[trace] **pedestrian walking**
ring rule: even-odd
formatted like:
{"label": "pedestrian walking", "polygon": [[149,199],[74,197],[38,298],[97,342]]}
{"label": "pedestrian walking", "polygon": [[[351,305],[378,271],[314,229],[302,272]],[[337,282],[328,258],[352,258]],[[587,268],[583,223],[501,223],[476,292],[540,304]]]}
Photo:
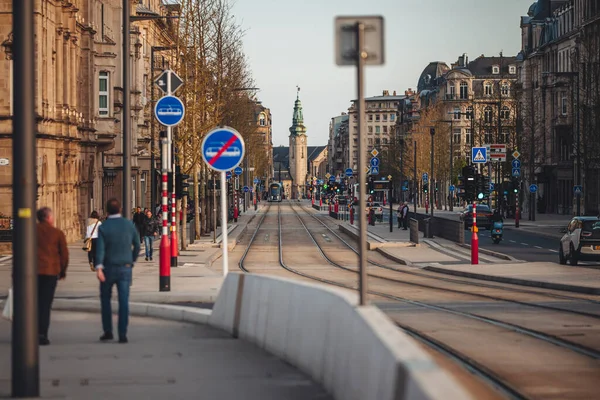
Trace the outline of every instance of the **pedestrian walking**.
{"label": "pedestrian walking", "polygon": [[143,235],[143,240],[145,248],[145,261],[152,261],[153,249],[153,244],[154,238],[158,235],[159,227],[158,220],[152,215],[151,211],[147,210],[146,214],[142,229]]}
{"label": "pedestrian walking", "polygon": [[402,214],[403,204],[400,204],[398,207],[397,212],[397,216],[398,228],[399,230],[402,226]]}
{"label": "pedestrian walking", "polygon": [[99,215],[97,211],[93,211],[88,219],[87,224],[86,234],[84,244],[84,248],[88,253],[88,260],[90,267],[91,271],[95,271],[95,262],[96,246],[98,234],[98,229],[101,224]]}
{"label": "pedestrian walking", "polygon": [[99,229],[96,256],[96,265],[97,277],[100,283],[101,310],[103,334],[100,338],[101,342],[114,339],[111,304],[112,286],[117,285],[119,307],[118,318],[118,327],[119,343],[128,343],[127,333],[129,314],[129,293],[133,267],[138,257],[140,249],[140,240],[138,232],[132,222],[122,217],[121,212],[121,204],[116,198],[112,198],[107,203],[108,218]]}
{"label": "pedestrian walking", "polygon": [[144,222],[145,217],[145,213],[143,213],[140,207],[136,207],[134,215],[133,213],[133,222],[138,232],[138,234],[140,238],[140,241],[143,234],[142,229]]}
{"label": "pedestrian walking", "polygon": [[409,212],[408,202],[404,202],[404,203],[401,209],[402,220],[403,226],[403,230],[407,230],[408,222],[408,210]]}
{"label": "pedestrian walking", "polygon": [[38,277],[38,323],[39,345],[49,345],[50,343],[48,336],[51,309],[58,280],[65,279],[69,260],[69,255],[67,245],[66,238],[63,232],[54,226],[55,222],[53,213],[51,209],[47,207],[43,207],[37,211],[37,218],[38,222],[36,227],[37,243]]}

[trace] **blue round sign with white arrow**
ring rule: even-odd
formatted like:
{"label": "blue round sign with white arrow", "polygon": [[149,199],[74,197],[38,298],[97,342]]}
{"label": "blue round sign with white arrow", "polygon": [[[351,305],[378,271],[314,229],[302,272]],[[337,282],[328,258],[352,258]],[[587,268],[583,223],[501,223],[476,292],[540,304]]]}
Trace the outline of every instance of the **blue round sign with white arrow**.
{"label": "blue round sign with white arrow", "polygon": [[379,158],[375,157],[374,157],[370,159],[370,163],[371,167],[378,167],[380,163],[380,162]]}
{"label": "blue round sign with white arrow", "polygon": [[222,127],[213,130],[206,135],[202,143],[202,156],[206,164],[214,170],[224,172],[229,171],[237,167],[243,159],[245,151],[244,141],[240,134],[235,129],[228,127]]}
{"label": "blue round sign with white arrow", "polygon": [[157,119],[162,125],[170,127],[178,125],[183,120],[185,113],[185,107],[181,100],[177,97],[168,95],[163,97],[157,101],[154,111]]}

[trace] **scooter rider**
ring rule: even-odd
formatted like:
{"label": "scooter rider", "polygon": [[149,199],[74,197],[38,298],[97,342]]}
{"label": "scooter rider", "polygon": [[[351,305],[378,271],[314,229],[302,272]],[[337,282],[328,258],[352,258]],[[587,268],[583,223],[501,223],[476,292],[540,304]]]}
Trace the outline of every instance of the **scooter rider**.
{"label": "scooter rider", "polygon": [[499,222],[503,223],[503,219],[502,214],[501,214],[499,209],[496,209],[493,214],[491,218],[491,222],[493,223],[495,222]]}

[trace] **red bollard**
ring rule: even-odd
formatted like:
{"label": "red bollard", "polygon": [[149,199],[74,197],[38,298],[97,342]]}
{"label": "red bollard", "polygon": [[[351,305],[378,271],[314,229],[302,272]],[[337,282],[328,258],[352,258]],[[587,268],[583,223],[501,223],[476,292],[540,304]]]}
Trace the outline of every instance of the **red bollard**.
{"label": "red bollard", "polygon": [[321,208],[322,206],[322,198],[320,198],[319,205]]}
{"label": "red bollard", "polygon": [[425,211],[427,215],[428,213],[428,209],[429,207],[428,208],[429,205],[427,200],[425,203]]}
{"label": "red bollard", "polygon": [[471,265],[478,265],[478,255],[479,249],[478,251],[479,246],[478,233],[477,235],[478,230],[476,222],[476,203],[473,203],[473,224],[472,228],[471,251]]}
{"label": "red bollard", "polygon": [[334,212],[337,214],[339,211],[339,205],[337,201],[336,202],[334,206]]}
{"label": "red bollard", "polygon": [[515,227],[518,228],[520,224],[519,223],[519,217],[520,219],[519,210],[519,194],[517,191],[515,198],[516,198],[515,213]]}
{"label": "red bollard", "polygon": [[170,259],[171,255],[168,225],[168,203],[167,205],[168,197],[167,191],[168,179],[168,174],[165,172],[162,173],[162,211],[163,215],[162,224],[162,233],[160,245],[159,272],[159,291],[170,291]]}
{"label": "red bollard", "polygon": [[172,214],[171,247],[171,267],[177,267],[178,245],[177,232],[176,209],[176,195],[174,192],[172,195]]}

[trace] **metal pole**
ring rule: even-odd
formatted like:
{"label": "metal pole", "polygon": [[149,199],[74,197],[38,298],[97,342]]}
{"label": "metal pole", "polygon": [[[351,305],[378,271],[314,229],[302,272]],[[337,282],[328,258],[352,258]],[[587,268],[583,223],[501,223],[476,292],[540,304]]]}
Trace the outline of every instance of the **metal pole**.
{"label": "metal pole", "polygon": [[13,86],[14,90],[13,151],[13,213],[14,219],[13,244],[13,306],[14,316],[12,328],[12,397],[38,397],[40,393],[39,382],[38,308],[37,287],[37,253],[35,212],[37,187],[35,166],[36,154],[35,91],[34,59],[35,55],[34,30],[34,0],[13,0],[14,64]]}
{"label": "metal pole", "polygon": [[[246,153],[246,157],[244,159],[244,186],[247,187],[248,185],[248,173],[249,175],[248,166],[248,156]],[[247,209],[248,197],[248,193],[244,191],[244,199],[243,210],[245,213]]]}
{"label": "metal pole", "polygon": [[[170,165],[168,161],[168,149],[170,145],[168,138],[170,136],[166,131],[162,134],[161,141],[161,155],[162,189],[161,203],[162,205],[162,232],[160,245],[159,284],[159,291],[170,291],[170,278],[171,254],[168,221],[168,173]],[[171,127],[167,127],[167,131],[171,131]]]}
{"label": "metal pole", "polygon": [[[450,133],[450,185],[454,184],[453,183],[453,131],[453,119],[451,119],[450,124],[450,128],[451,132]],[[449,211],[453,211],[453,199],[451,195],[450,198],[451,196],[449,207]]]}
{"label": "metal pole", "polygon": [[414,176],[413,181],[414,179],[413,186],[413,202],[414,216],[416,220],[417,218],[417,191],[418,193],[417,186],[417,141],[414,141],[414,153],[413,157],[414,167],[413,172]]}
{"label": "metal pole", "polygon": [[[151,210],[155,211],[155,205],[157,194],[157,180],[155,174],[156,169],[155,166],[155,143],[156,139],[155,134],[155,126],[154,121],[155,120],[151,119],[150,130],[151,128],[151,153],[150,164],[151,186],[151,203],[150,201]],[[151,59],[150,76],[153,77],[154,67],[154,47],[151,47]],[[155,99],[154,84],[152,83],[150,87],[151,91],[151,106],[153,107],[155,103]]]}
{"label": "metal pole", "polygon": [[130,116],[131,112],[130,105],[130,11],[130,0],[123,0],[122,4],[123,32],[123,65],[123,98],[122,121],[123,151],[123,183],[122,187],[123,191],[123,217],[127,219],[131,219],[131,210],[132,206],[131,197],[132,193],[131,170],[131,147]]}
{"label": "metal pole", "polygon": [[221,223],[222,230],[223,272],[223,276],[226,276],[228,273],[228,228],[227,219],[228,215],[227,206],[227,185],[223,184],[226,179],[226,172],[222,171],[221,174]]}
{"label": "metal pole", "polygon": [[431,134],[431,172],[430,179],[429,179],[431,183],[429,190],[429,194],[431,211],[431,215],[433,218],[434,214],[434,198],[435,200],[434,193],[435,189],[434,170],[434,142],[435,128],[431,128],[430,132]]}
{"label": "metal pole", "polygon": [[[577,82],[577,90],[576,88],[577,96],[577,117],[576,115],[577,123],[577,136],[576,140],[577,152],[577,167],[576,171],[577,179],[577,186],[581,185],[581,162],[580,133],[580,108],[579,110],[580,102],[580,82],[579,71],[576,72]],[[581,216],[581,194],[576,195],[577,207],[577,216]]]}
{"label": "metal pole", "polygon": [[217,211],[216,200],[217,202],[216,195],[216,173],[213,173],[213,220],[214,224],[213,235],[213,243],[216,243],[216,239],[217,221]]}
{"label": "metal pole", "polygon": [[366,155],[367,148],[366,144],[364,115],[365,111],[364,86],[363,72],[367,56],[364,46],[364,38],[365,28],[364,24],[359,22],[356,26],[357,42],[358,46],[357,51],[357,79],[359,128],[358,133],[359,137],[358,150],[359,188],[360,192],[359,199],[359,241],[358,245],[359,251],[359,266],[360,274],[359,285],[360,305],[367,305],[367,232],[365,211],[366,209],[366,174],[365,169],[367,164]]}
{"label": "metal pole", "polygon": [[390,232],[393,232],[393,211],[392,192],[392,179],[390,179],[389,186],[390,188],[388,194],[389,192],[389,196],[390,213],[389,222],[390,228]]}

